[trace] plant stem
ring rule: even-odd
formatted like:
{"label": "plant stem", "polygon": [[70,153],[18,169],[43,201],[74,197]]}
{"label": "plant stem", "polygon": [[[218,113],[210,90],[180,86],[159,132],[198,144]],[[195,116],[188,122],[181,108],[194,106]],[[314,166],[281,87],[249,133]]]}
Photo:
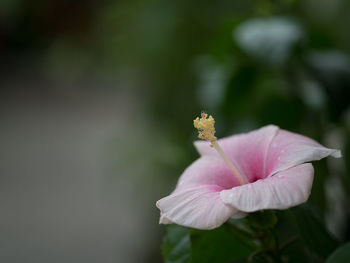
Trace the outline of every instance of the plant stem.
{"label": "plant stem", "polygon": [[299,239],[299,236],[297,235],[295,236],[294,236],[289,239],[280,245],[279,250],[281,251],[285,249],[291,245]]}
{"label": "plant stem", "polygon": [[282,262],[280,251],[278,235],[277,234],[275,228],[272,228],[270,231],[273,237],[274,243],[274,255],[277,263],[278,262]]}

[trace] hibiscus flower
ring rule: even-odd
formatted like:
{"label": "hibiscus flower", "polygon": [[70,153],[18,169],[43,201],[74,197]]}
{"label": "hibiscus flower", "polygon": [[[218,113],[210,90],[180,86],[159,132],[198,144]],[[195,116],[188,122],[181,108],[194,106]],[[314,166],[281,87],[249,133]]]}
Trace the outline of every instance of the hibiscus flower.
{"label": "hibiscus flower", "polygon": [[161,211],[160,222],[164,224],[175,223],[183,226],[200,229],[212,229],[220,226],[231,217],[242,217],[251,212],[268,209],[287,209],[307,201],[311,191],[313,181],[314,171],[311,161],[319,160],[328,156],[339,158],[341,154],[339,150],[326,148],[310,138],[281,129],[273,125],[269,125],[248,133],[235,135],[217,140],[215,136],[214,119],[206,114],[202,114],[201,118],[194,119],[194,125],[199,131],[199,138],[208,141],[196,141],[194,144],[201,157],[189,166],[183,173],[179,179],[176,188],[170,195],[159,200],[156,204]]}

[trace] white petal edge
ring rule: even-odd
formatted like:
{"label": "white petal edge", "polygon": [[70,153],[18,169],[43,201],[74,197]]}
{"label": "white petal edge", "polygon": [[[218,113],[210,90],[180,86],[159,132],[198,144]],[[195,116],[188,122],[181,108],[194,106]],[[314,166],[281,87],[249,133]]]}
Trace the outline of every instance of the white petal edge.
{"label": "white petal edge", "polygon": [[175,190],[172,194],[157,201],[156,205],[160,209],[161,213],[160,223],[164,224],[175,223],[187,227],[206,230],[217,228],[238,212],[234,207],[223,203],[220,197],[220,189],[214,185],[196,185],[193,186]]}
{"label": "white petal edge", "polygon": [[309,163],[305,163],[280,172],[270,177],[256,181],[256,182],[236,187],[229,190],[223,190],[220,194],[221,199],[224,203],[235,207],[239,210],[245,212],[253,212],[266,209],[286,209],[300,204],[306,202],[311,192],[314,172],[313,166]]}
{"label": "white petal edge", "polygon": [[164,214],[160,213],[159,225],[160,224],[172,224],[173,222],[167,218]]}

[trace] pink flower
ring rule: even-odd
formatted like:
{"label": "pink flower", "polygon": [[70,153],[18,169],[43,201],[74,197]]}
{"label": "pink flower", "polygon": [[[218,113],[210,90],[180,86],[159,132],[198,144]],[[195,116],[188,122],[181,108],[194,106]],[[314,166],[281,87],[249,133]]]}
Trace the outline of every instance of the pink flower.
{"label": "pink flower", "polygon": [[[281,129],[273,124],[248,133],[230,136],[217,141],[236,169],[236,173],[242,174],[242,180],[234,174],[227,164],[213,148],[208,141],[196,141],[194,144],[201,157],[189,166],[181,176],[175,189],[170,195],[159,200],[156,205],[161,211],[160,223],[166,224],[173,223],[199,229],[212,229],[218,227],[231,217],[242,217],[247,213],[267,209],[285,209],[306,202],[311,192],[314,172],[313,166],[309,162],[331,156],[338,158],[342,156],[339,150],[326,148],[312,139]],[[213,133],[212,145],[216,140],[215,130],[212,125]]]}

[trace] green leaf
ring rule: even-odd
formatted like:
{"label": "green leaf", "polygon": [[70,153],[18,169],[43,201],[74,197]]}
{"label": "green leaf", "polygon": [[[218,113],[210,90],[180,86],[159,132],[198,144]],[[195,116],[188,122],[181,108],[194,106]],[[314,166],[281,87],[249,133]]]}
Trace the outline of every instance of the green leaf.
{"label": "green leaf", "polygon": [[243,244],[237,237],[233,235],[223,226],[214,230],[207,231],[193,230],[191,233],[191,263],[210,263],[214,262],[216,263],[239,262],[245,262],[245,260],[249,255],[253,251],[249,247]]}
{"label": "green leaf", "polygon": [[179,225],[171,225],[167,227],[167,232],[163,240],[163,244],[162,248],[163,256],[165,263],[188,263],[190,258],[191,249],[190,234],[190,229],[178,226]]}
{"label": "green leaf", "polygon": [[339,248],[327,258],[326,263],[346,263],[350,262],[350,242],[349,242]]}
{"label": "green leaf", "polygon": [[301,236],[304,242],[308,249],[315,253],[319,256],[324,259],[335,250],[339,243],[327,230],[321,219],[317,215],[308,205],[302,205],[291,209],[294,216],[295,222],[299,230]]}
{"label": "green leaf", "polygon": [[276,224],[278,220],[276,215],[274,211],[272,210],[264,210],[266,211],[261,211],[249,214],[249,216],[244,219],[247,224],[257,230],[263,230],[272,229]]}

